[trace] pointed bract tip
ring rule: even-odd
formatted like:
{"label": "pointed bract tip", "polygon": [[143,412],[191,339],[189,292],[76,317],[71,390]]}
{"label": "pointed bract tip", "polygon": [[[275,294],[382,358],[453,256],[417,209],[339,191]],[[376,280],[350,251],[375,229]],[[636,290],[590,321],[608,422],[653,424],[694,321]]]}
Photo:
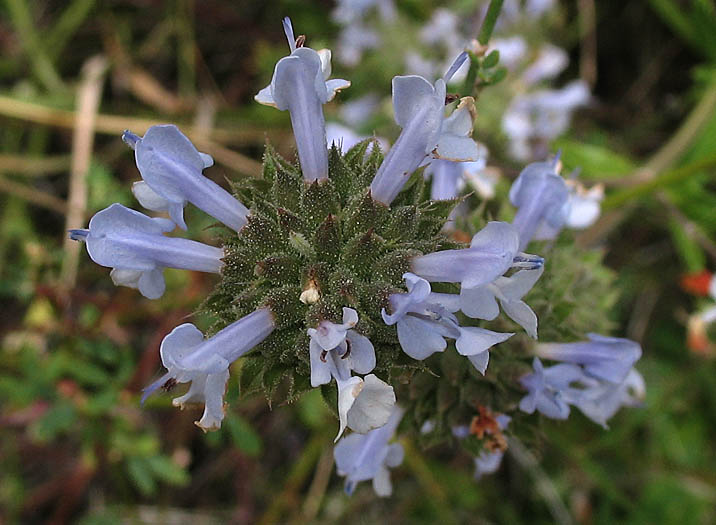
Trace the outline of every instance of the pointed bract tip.
{"label": "pointed bract tip", "polygon": [[125,130],[122,135],[122,139],[131,149],[135,150],[138,142],[141,141],[141,137],[133,133],[129,130]]}
{"label": "pointed bract tip", "polygon": [[352,496],[356,486],[356,482],[352,480],[347,480],[345,484],[344,490],[347,496]]}
{"label": "pointed bract tip", "polygon": [[76,241],[85,241],[90,232],[86,229],[68,229],[70,239]]}
{"label": "pointed bract tip", "polygon": [[450,81],[450,80],[454,75],[460,67],[461,67],[468,57],[468,52],[464,51],[458,55],[454,61],[445,74],[443,78],[446,83]]}

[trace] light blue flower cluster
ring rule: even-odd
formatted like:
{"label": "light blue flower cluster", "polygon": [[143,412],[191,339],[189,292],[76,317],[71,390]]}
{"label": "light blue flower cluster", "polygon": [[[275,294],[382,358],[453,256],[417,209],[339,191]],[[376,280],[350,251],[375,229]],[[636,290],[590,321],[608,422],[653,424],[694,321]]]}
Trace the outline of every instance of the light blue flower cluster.
{"label": "light blue flower cluster", "polygon": [[[355,309],[343,306],[341,323],[331,321],[344,296],[335,293],[331,302],[320,303],[322,290],[310,281],[302,291],[287,277],[292,290],[277,309],[269,298],[252,304],[253,310],[207,339],[193,324],[181,324],[163,339],[159,353],[167,373],[144,390],[143,400],[160,388],[168,389],[177,383],[192,383],[186,394],[173,400],[175,407],[194,402],[204,403],[204,413],[196,424],[206,431],[220,428],[224,415],[224,394],[231,364],[267,338],[278,327],[297,326],[309,336],[308,355],[312,388],[335,382],[337,387],[338,441],[348,427],[355,432],[341,439],[334,452],[339,474],[346,476],[346,492],[352,493],[357,483],[372,478],[375,491],[383,497],[392,493],[388,468],[402,463],[402,446],[391,442],[405,410],[396,405],[395,388],[372,373],[376,367],[376,348],[366,336],[380,320],[377,310],[362,310],[363,326]],[[510,200],[518,209],[513,223],[490,222],[473,237],[469,247],[415,255],[409,261],[410,271],[403,274],[406,291],[393,294],[395,282],[386,290],[380,315],[386,326],[396,326],[398,342],[406,355],[419,361],[446,350],[449,339],[482,375],[487,371],[491,348],[515,335],[461,324],[458,315],[491,322],[502,311],[537,340],[538,317],[524,299],[544,272],[544,258],[522,252],[533,238],[555,237],[568,219],[570,192],[558,171],[556,160],[527,165],[511,188]],[[232,244],[223,249],[167,235],[176,225],[185,230],[184,205],[191,203],[244,237],[258,215],[201,173],[214,162],[208,154],[200,153],[174,125],[152,126],[143,137],[125,131],[122,139],[135,150],[136,163],[143,180],[134,184],[133,192],[143,207],[168,214],[171,219],[152,218],[116,203],[94,215],[87,230],[71,230],[71,238],[86,242],[88,253],[97,264],[113,268],[111,276],[115,284],[135,287],[147,298],[160,298],[165,288],[162,272],[165,267],[228,274]],[[433,160],[433,199],[438,200],[456,197],[461,161],[479,163],[481,148],[471,139],[475,101],[464,97],[451,112],[446,112],[446,84],[464,61],[466,54],[459,55],[444,77],[433,83],[417,75],[393,78],[394,118],[403,131],[376,171],[365,200],[385,214],[414,171]],[[642,354],[639,345],[628,340],[591,335],[589,342],[536,345],[534,371],[520,380],[528,393],[519,404],[522,411],[564,420],[573,405],[602,426],[621,406],[636,404],[644,389],[642,377],[632,367]],[[303,47],[304,37],[295,38],[290,20],[283,21],[292,54],[277,62],[271,84],[256,95],[256,101],[290,112],[305,189],[328,188],[328,152],[322,105],[351,83],[344,80],[330,80],[330,51]],[[496,470],[502,452],[483,453],[475,461],[479,474]],[[308,310],[316,321],[312,326],[281,318],[282,309],[298,311],[301,320]],[[434,293],[431,283],[454,283],[460,293]],[[510,418],[502,413],[496,424],[504,431]],[[403,358],[393,339],[383,346]],[[562,362],[545,369],[539,358]],[[365,307],[360,296],[350,304]]]}
{"label": "light blue flower cluster", "polygon": [[[70,238],[86,242],[88,252],[93,261],[103,266],[112,267],[111,278],[115,284],[137,288],[146,298],[155,299],[163,295],[165,288],[162,270],[167,267],[215,273],[222,271],[224,253],[222,249],[187,239],[164,236],[178,225],[184,230],[183,207],[190,202],[238,232],[246,223],[248,209],[226,191],[201,174],[203,169],[214,164],[211,157],[197,151],[191,142],[173,125],[162,125],[150,127],[143,138],[126,130],[122,139],[135,150],[136,163],[143,180],[134,184],[133,191],[139,202],[150,210],[167,212],[172,219],[152,218],[118,204],[114,204],[92,216],[88,229],[70,231]],[[204,415],[196,424],[205,431],[219,429],[224,416],[223,396],[229,375],[229,365],[262,341],[274,330],[275,322],[270,309],[262,308],[236,321],[207,340],[193,324],[181,324],[163,339],[160,349],[162,363],[168,370],[165,375],[145,389],[142,400],[161,387],[168,389],[174,384],[192,382],[186,394],[173,400],[173,405],[181,407],[188,403],[205,403]]]}
{"label": "light blue flower cluster", "polygon": [[[606,428],[607,421],[623,406],[636,406],[643,401],[645,391],[644,378],[632,367],[642,354],[640,344],[627,339],[588,334],[589,341],[573,343],[550,343],[537,345],[533,364],[534,372],[521,378],[521,383],[528,393],[520,403],[520,410],[531,414],[536,410],[553,419],[566,419],[569,415],[571,406],[575,406],[590,419]],[[563,362],[546,369],[539,357]]]}

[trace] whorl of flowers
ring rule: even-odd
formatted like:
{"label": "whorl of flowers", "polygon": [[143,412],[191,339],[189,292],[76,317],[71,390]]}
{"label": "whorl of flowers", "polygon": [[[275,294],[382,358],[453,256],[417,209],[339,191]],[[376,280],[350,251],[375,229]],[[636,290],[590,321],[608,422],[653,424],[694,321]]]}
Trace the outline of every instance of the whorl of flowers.
{"label": "whorl of flowers", "polygon": [[[86,241],[90,257],[100,265],[111,267],[114,284],[136,287],[149,299],[163,295],[163,267],[218,273],[221,279],[202,307],[217,320],[208,337],[189,322],[173,329],[161,343],[160,356],[167,373],[145,389],[143,399],[161,387],[190,382],[188,393],[173,400],[176,407],[197,401],[206,407],[198,425],[205,430],[219,429],[224,415],[224,394],[232,363],[243,356],[240,378],[242,394],[261,391],[269,398],[291,401],[312,388],[320,388],[339,419],[338,439],[348,427],[354,432],[338,442],[335,458],[349,494],[359,481],[370,479],[379,495],[390,494],[388,470],[402,461],[402,448],[388,443],[400,424],[418,429],[429,423],[442,439],[452,439],[451,427],[465,424],[480,405],[490,405],[517,418],[516,406],[526,412],[539,411],[549,417],[565,418],[573,405],[602,425],[622,404],[634,404],[644,388],[632,366],[642,352],[635,342],[595,336],[588,342],[536,346],[536,355],[564,363],[545,369],[536,357],[533,374],[525,375],[525,355],[516,358],[522,378],[511,372],[501,390],[512,392],[510,403],[495,404],[483,388],[507,379],[490,374],[491,354],[501,370],[515,355],[502,347],[521,328],[531,337],[516,336],[519,348],[537,337],[537,316],[524,299],[543,274],[545,259],[522,252],[542,221],[557,231],[562,225],[568,190],[550,162],[528,165],[509,195],[518,210],[514,225],[493,220],[474,235],[469,245],[450,239],[442,230],[459,199],[432,200],[430,187],[417,167],[435,158],[476,160],[480,150],[471,137],[474,114],[470,97],[446,106],[446,83],[464,58],[459,56],[444,78],[433,83],[419,76],[395,77],[392,87],[396,121],[404,130],[385,158],[376,141],[362,141],[344,153],[335,144],[327,148],[322,108],[348,81],[329,81],[330,53],[303,47],[304,37],[294,38],[290,20],[283,21],[292,53],[277,63],[271,85],[255,96],[258,101],[290,112],[300,165],[288,161],[267,146],[262,177],[233,185],[231,194],[206,178],[201,171],[213,163],[174,126],[153,126],[142,138],[127,131],[123,138],[134,150],[141,179],[133,188],[138,201],[150,210],[167,212],[172,219],[154,218],[116,204],[94,215],[87,230],[72,230],[72,238]],[[225,225],[219,232],[220,248],[166,235],[177,225],[184,228],[183,207],[190,202]],[[478,320],[493,321],[495,330],[478,325]],[[471,445],[483,463],[489,459]],[[495,434],[506,428],[506,416]]]}

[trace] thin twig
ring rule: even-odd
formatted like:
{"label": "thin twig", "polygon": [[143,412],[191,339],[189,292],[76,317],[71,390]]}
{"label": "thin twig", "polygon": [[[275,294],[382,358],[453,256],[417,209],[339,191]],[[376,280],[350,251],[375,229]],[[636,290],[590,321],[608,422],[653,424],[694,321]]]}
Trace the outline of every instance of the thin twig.
{"label": "thin twig", "polygon": [[[231,151],[218,143],[245,144],[262,144],[266,138],[266,132],[242,126],[243,129],[225,128],[212,128],[210,135],[212,140],[202,143],[202,147],[215,157],[217,161],[232,169],[251,175],[260,173],[261,163],[237,152]],[[75,124],[74,112],[18,100],[8,96],[0,95],[0,115],[46,125],[68,128],[74,128]],[[143,134],[149,127],[167,122],[161,120],[98,114],[96,117],[95,132],[118,136],[126,129],[130,129],[136,133]],[[197,134],[197,130],[192,126],[182,126],[182,130],[192,141]],[[271,132],[271,135],[284,135],[284,132]]]}
{"label": "thin twig", "polygon": [[580,47],[580,78],[586,82],[592,89],[596,83],[597,77],[597,46],[596,23],[596,13],[594,0],[579,0],[579,5]]}
{"label": "thin twig", "polygon": [[323,452],[319,460],[310,486],[306,496],[302,514],[301,523],[312,523],[318,513],[321,504],[329,483],[334,461],[332,448],[327,447]]}
{"label": "thin twig", "polygon": [[[86,179],[90,166],[95,133],[94,129],[107,65],[107,60],[102,56],[96,56],[89,59],[85,64],[83,68],[82,80],[78,90],[77,99],[76,125],[74,127],[68,201],[68,211],[65,224],[65,230],[84,227],[88,193]],[[75,242],[65,235],[64,240],[64,254],[61,272],[61,281],[67,289],[73,288],[76,281],[81,247],[80,243]]]}
{"label": "thin twig", "polygon": [[573,520],[567,508],[557,492],[556,488],[548,476],[540,466],[536,457],[513,436],[508,439],[508,451],[519,465],[534,478],[536,490],[545,502],[556,523],[564,525],[572,524]]}
{"label": "thin twig", "polygon": [[46,157],[29,157],[21,155],[4,154],[0,154],[0,173],[8,173],[14,175],[21,175],[29,177],[34,177],[43,176],[49,174],[64,172],[69,169],[71,161],[71,155],[62,155]]}
{"label": "thin twig", "polygon": [[273,500],[271,504],[260,520],[258,525],[272,525],[276,523],[280,523],[280,518],[285,508],[292,504],[296,504],[297,494],[298,490],[310,473],[313,467],[317,462],[322,450],[325,446],[327,437],[324,432],[317,432],[306,445],[300,456],[293,466],[287,477],[282,491]]}
{"label": "thin twig", "polygon": [[716,245],[703,230],[700,225],[690,220],[672,201],[668,194],[664,192],[658,192],[657,198],[667,209],[674,218],[682,227],[685,233],[692,239],[701,245],[702,249],[705,251],[716,261]]}
{"label": "thin twig", "polygon": [[33,204],[53,211],[64,215],[67,211],[67,203],[63,200],[53,195],[36,189],[0,176],[0,192],[4,192],[21,198]]}

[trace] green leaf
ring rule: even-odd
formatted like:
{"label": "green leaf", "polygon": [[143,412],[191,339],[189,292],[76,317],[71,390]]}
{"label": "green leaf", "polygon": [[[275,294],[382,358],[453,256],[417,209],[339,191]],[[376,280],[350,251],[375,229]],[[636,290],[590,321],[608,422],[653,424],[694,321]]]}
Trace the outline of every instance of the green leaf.
{"label": "green leaf", "polygon": [[144,458],[136,457],[132,457],[128,459],[126,466],[128,475],[139,491],[146,496],[152,496],[156,491],[156,483],[152,474],[152,470],[149,464]]}
{"label": "green leaf", "polygon": [[555,142],[555,147],[562,150],[562,161],[568,169],[581,168],[580,178],[599,180],[624,176],[630,174],[636,169],[636,165],[627,157],[619,154],[610,149],[597,145],[577,142],[567,139],[561,139]]}
{"label": "green leaf", "polygon": [[238,414],[231,414],[226,419],[224,423],[228,430],[234,445],[248,455],[253,457],[257,456],[261,453],[263,446],[261,439],[250,423]]}

